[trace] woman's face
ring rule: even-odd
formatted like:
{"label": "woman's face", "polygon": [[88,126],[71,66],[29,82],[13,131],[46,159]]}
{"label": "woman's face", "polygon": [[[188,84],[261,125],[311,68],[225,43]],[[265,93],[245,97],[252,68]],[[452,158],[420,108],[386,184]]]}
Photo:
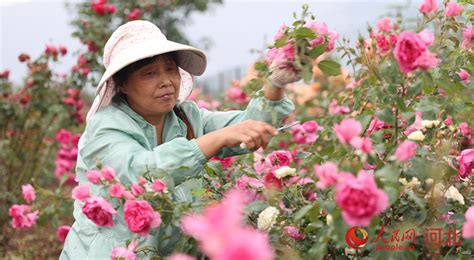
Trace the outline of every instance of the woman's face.
{"label": "woman's face", "polygon": [[130,74],[123,86],[121,86],[121,91],[126,94],[128,103],[133,110],[144,117],[145,119],[163,115],[172,110],[176,103],[179,94],[180,86],[180,75],[177,65],[171,56],[167,54],[157,56],[153,63],[144,66]]}

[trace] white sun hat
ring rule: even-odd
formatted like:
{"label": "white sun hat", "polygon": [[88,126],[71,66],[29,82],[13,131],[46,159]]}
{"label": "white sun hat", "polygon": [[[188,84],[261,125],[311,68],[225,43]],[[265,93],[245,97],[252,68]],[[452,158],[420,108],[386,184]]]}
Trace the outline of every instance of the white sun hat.
{"label": "white sun hat", "polygon": [[87,115],[87,120],[103,107],[109,105],[116,92],[112,76],[123,68],[130,64],[139,60],[161,54],[172,52],[176,53],[176,62],[178,66],[181,77],[181,81],[180,92],[178,98],[178,103],[184,101],[189,95],[193,88],[193,80],[191,74],[197,76],[202,75],[206,69],[207,59],[205,53],[197,48],[167,40],[166,37],[156,25],[148,21],[142,20],[136,20],[123,24],[114,31],[104,47],[103,63],[106,70],[101,79],[96,90],[96,96],[92,105]]}

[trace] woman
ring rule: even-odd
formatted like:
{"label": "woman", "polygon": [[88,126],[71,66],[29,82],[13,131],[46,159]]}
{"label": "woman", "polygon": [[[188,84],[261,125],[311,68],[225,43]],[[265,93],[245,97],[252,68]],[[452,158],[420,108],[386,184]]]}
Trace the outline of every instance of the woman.
{"label": "woman", "polygon": [[[269,124],[273,120],[276,125],[295,108],[293,103],[284,96],[284,84],[298,80],[295,75],[286,71],[275,69],[269,83],[263,89],[263,97],[252,99],[245,111],[211,112],[205,109],[201,109],[193,102],[185,101],[192,89],[192,84],[186,84],[185,78],[187,74],[200,75],[204,72],[206,65],[206,55],[201,51],[192,47],[169,41],[154,24],[146,21],[132,21],[121,26],[115,31],[107,42],[104,49],[104,65],[106,70],[99,84],[93,105],[87,116],[86,128],[79,142],[76,174],[79,185],[88,182],[85,171],[96,168],[97,160],[115,169],[118,177],[123,184],[137,183],[137,178],[148,169],[161,168],[173,177],[176,185],[175,199],[182,201],[194,201],[191,190],[202,186],[198,177],[207,160],[212,156],[225,157],[241,154],[267,146],[271,137],[277,134],[276,129]],[[98,227],[83,215],[80,204],[76,200],[74,213],[75,221],[66,240],[60,259],[108,259],[114,246],[124,246],[131,235],[121,216],[113,227]],[[171,253],[174,245],[169,238],[166,242],[155,235],[139,240],[139,247],[144,246],[159,247],[161,255]],[[91,194],[96,196],[102,193],[97,186],[91,185]],[[245,144],[248,150],[239,148],[241,142]],[[162,231],[169,234],[176,230]],[[123,214],[123,210],[119,210],[119,214]]]}

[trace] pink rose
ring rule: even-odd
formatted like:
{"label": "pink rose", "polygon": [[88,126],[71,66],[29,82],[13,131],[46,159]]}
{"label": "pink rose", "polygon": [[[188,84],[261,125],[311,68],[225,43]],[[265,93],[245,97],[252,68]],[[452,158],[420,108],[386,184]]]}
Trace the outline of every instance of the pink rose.
{"label": "pink rose", "polygon": [[312,190],[309,190],[303,193],[303,194],[308,201],[315,201],[317,198],[317,194],[316,192]]}
{"label": "pink rose", "polygon": [[135,196],[129,191],[125,190],[123,193],[123,197],[128,200],[134,200],[135,198]]}
{"label": "pink rose", "polygon": [[166,259],[168,260],[196,260],[196,258],[192,256],[180,253],[175,253],[173,254]]}
{"label": "pink rose", "polygon": [[472,48],[474,41],[474,27],[470,26],[463,29],[463,35],[464,39],[461,45],[461,47],[465,49],[469,49]]}
{"label": "pink rose", "polygon": [[371,121],[367,130],[368,135],[371,135],[373,132],[378,131],[381,129],[386,129],[391,127],[391,126],[380,120],[374,114],[374,117],[372,121]]}
{"label": "pink rose", "polygon": [[339,33],[335,31],[331,31],[330,33],[329,31],[329,41],[328,46],[325,51],[328,52],[332,51],[334,48],[336,40],[339,38]]}
{"label": "pink rose", "polygon": [[445,15],[448,16],[452,16],[452,17],[460,15],[461,12],[464,8],[464,6],[458,4],[455,2],[451,1],[447,3],[447,6],[445,11]]}
{"label": "pink rose", "polygon": [[420,131],[423,129],[422,122],[422,112],[416,112],[415,116],[415,120],[412,125],[409,126],[405,129],[404,134],[407,136],[416,131]]}
{"label": "pink rose", "polygon": [[57,47],[52,45],[46,44],[45,53],[45,55],[49,55],[56,56],[58,54],[58,50]]}
{"label": "pink rose", "polygon": [[271,189],[281,190],[282,188],[282,182],[280,179],[276,178],[275,174],[272,172],[270,172],[266,174],[263,179],[263,182],[266,188]]}
{"label": "pink rose", "polygon": [[205,208],[202,214],[190,214],[182,218],[182,229],[184,234],[192,236],[199,242],[199,247],[203,253],[207,255],[210,259],[237,259],[260,260],[268,260],[273,259],[273,252],[270,246],[267,234],[254,229],[252,227],[244,225],[242,221],[245,196],[241,192],[234,190],[227,192],[225,197],[220,203],[209,206]]}
{"label": "pink rose", "polygon": [[439,63],[439,59],[436,56],[436,55],[428,51],[426,51],[415,61],[414,66],[423,70],[427,70],[428,69],[437,67]]}
{"label": "pink rose", "polygon": [[69,232],[71,227],[66,225],[63,225],[58,227],[56,233],[59,241],[63,243],[64,243]]}
{"label": "pink rose", "polygon": [[472,132],[469,126],[466,122],[461,122],[459,126],[460,132],[462,135],[468,138],[470,138],[470,137],[472,133]]}
{"label": "pink rose", "polygon": [[391,28],[391,21],[389,17],[384,17],[376,22],[376,24],[379,30],[383,32],[390,32]]}
{"label": "pink rose", "polygon": [[114,226],[113,216],[117,213],[112,206],[108,201],[101,197],[92,197],[86,199],[82,209],[83,214],[94,223],[99,226]]}
{"label": "pink rose", "polygon": [[325,189],[332,186],[336,184],[338,179],[338,170],[337,165],[331,162],[326,162],[321,165],[315,165],[313,166],[314,170],[316,176],[319,180],[316,184],[317,187],[321,189]]}
{"label": "pink rose", "polygon": [[360,171],[356,179],[356,177],[348,175],[343,182],[336,185],[336,197],[335,199],[337,204],[342,210],[342,215],[345,222],[351,226],[355,225],[360,226],[369,226],[373,217],[381,213],[389,206],[388,201],[388,196],[382,189],[378,189],[373,175],[364,171]]}
{"label": "pink rose", "polygon": [[115,198],[122,198],[124,195],[125,191],[126,191],[124,186],[123,185],[119,183],[115,183],[109,187],[108,192],[110,195],[111,196]]}
{"label": "pink rose", "polygon": [[310,29],[314,32],[318,34],[325,34],[329,33],[329,31],[326,23],[324,22],[320,22],[312,20],[305,22],[305,27],[309,28]]}
{"label": "pink rose", "polygon": [[213,156],[210,160],[213,160],[220,161],[221,167],[223,170],[227,170],[232,164],[235,160],[237,158],[233,156],[231,157],[221,158]]}
{"label": "pink rose", "polygon": [[153,183],[152,182],[151,187],[154,191],[159,193],[166,189],[166,183],[163,181],[159,179],[155,179]]}
{"label": "pink rose", "polygon": [[261,197],[257,194],[257,190],[259,189],[263,189],[265,186],[261,180],[243,175],[237,179],[236,182],[236,188],[239,190],[243,191],[243,194],[248,195],[244,198],[246,203],[251,202]]}
{"label": "pink rose", "polygon": [[418,33],[418,35],[423,41],[426,45],[427,46],[429,46],[433,44],[435,39],[433,34],[430,30],[426,29],[424,29],[424,30]]}
{"label": "pink rose", "polygon": [[294,43],[290,41],[289,43],[288,43],[284,46],[280,48],[273,48],[268,50],[266,54],[265,60],[269,65],[273,63],[277,65],[286,64],[284,63],[294,61],[295,55],[295,50]]}
{"label": "pink rose", "polygon": [[474,237],[474,206],[470,206],[472,207],[469,207],[465,214],[466,221],[463,226],[462,233],[462,237],[466,238],[470,238]]}
{"label": "pink rose", "polygon": [[362,127],[360,123],[356,120],[351,118],[347,118],[342,120],[340,124],[334,124],[333,128],[340,142],[344,144],[350,142],[352,138],[356,137],[357,136],[361,133],[362,129]]}
{"label": "pink rose", "polygon": [[284,150],[276,150],[278,151],[274,151],[268,155],[267,156],[267,162],[270,164],[268,165],[272,170],[277,169],[283,166],[287,166],[291,163],[292,159],[292,155],[291,152]]}
{"label": "pink rose", "polygon": [[400,34],[396,43],[394,51],[395,58],[399,64],[401,71],[405,73],[408,73],[418,68],[426,69],[435,67],[439,62],[435,55],[429,52],[428,48],[427,48],[431,40],[431,33],[427,31],[423,31],[422,33],[418,34],[406,31]]}
{"label": "pink rose", "polygon": [[283,37],[284,36],[284,32],[287,27],[286,23],[285,25],[284,23],[279,29],[277,33],[274,37],[273,40],[276,41]]}
{"label": "pink rose", "polygon": [[131,188],[132,192],[132,194],[136,197],[144,193],[145,191],[143,187],[139,184],[137,183],[133,183]]}
{"label": "pink rose", "polygon": [[402,162],[411,159],[416,154],[416,150],[418,147],[418,145],[408,140],[405,141],[399,145],[395,152],[395,155],[400,162]]}
{"label": "pink rose", "polygon": [[82,185],[78,186],[76,186],[72,191],[72,198],[76,200],[83,201],[88,198],[90,197],[90,188],[88,183],[87,182]]}
{"label": "pink rose", "polygon": [[474,169],[474,149],[466,149],[464,150],[463,150],[458,158],[459,167],[458,172],[460,176],[460,177],[465,178],[469,177],[472,173],[472,169]]}
{"label": "pink rose", "polygon": [[248,97],[247,93],[242,90],[241,88],[237,87],[232,87],[228,89],[226,93],[226,97],[230,100],[231,100],[238,104],[243,104],[247,102],[249,97]]}
{"label": "pink rose", "polygon": [[124,218],[129,230],[142,236],[148,236],[149,234],[150,228],[157,228],[161,223],[161,217],[158,212],[154,212],[152,208],[147,201],[143,200],[126,200],[124,207]]}
{"label": "pink rose", "polygon": [[343,180],[348,175],[352,175],[351,173],[343,172],[338,172],[338,170],[337,165],[332,162],[326,162],[321,165],[314,165],[313,168],[315,175],[319,180],[316,184],[317,187],[321,189],[325,189],[335,185],[339,182]]}
{"label": "pink rose", "polygon": [[65,129],[60,129],[60,130],[56,132],[56,140],[60,143],[62,144],[69,143],[71,139],[72,134],[71,133],[71,132]]}
{"label": "pink rose", "polygon": [[467,84],[470,82],[469,77],[470,79],[470,74],[465,70],[464,69],[460,69],[460,72],[457,73],[461,80],[462,81]]}
{"label": "pink rose", "polygon": [[316,121],[308,121],[304,123],[296,125],[291,128],[292,138],[293,136],[293,141],[299,144],[311,144],[315,142],[319,136],[317,135],[317,131],[321,131],[322,127],[320,127]]}
{"label": "pink rose", "polygon": [[364,153],[369,154],[372,150],[372,141],[370,138],[366,137],[363,138],[359,137],[355,137],[351,139],[350,144],[355,148],[363,152]]}
{"label": "pink rose", "polygon": [[97,170],[89,170],[86,172],[86,176],[91,183],[95,184],[99,184],[101,180],[101,176],[102,176],[101,172]]}
{"label": "pink rose", "polygon": [[259,151],[261,148],[255,152],[254,153],[254,168],[257,174],[260,175],[268,170],[271,170],[271,166],[270,168],[271,162],[261,153],[263,152],[259,152]]}
{"label": "pink rose", "polygon": [[283,229],[283,234],[296,240],[300,240],[305,238],[305,235],[299,232],[299,231],[296,227],[292,226],[285,226]]}
{"label": "pink rose", "polygon": [[449,114],[448,117],[444,120],[444,124],[447,126],[451,125],[453,122],[452,123],[452,118]]}
{"label": "pink rose", "polygon": [[130,244],[129,244],[127,248],[123,247],[114,247],[111,254],[111,260],[117,259],[132,260],[136,260],[137,258],[135,252],[135,250],[138,244],[138,241],[134,240],[132,240]]}
{"label": "pink rose", "polygon": [[11,218],[12,216],[12,227],[15,229],[22,229],[29,228],[37,223],[36,222],[36,221],[38,217],[38,210],[31,212],[31,207],[28,205],[20,205],[14,204],[16,205],[12,205],[9,209],[9,214]]}
{"label": "pink rose", "polygon": [[115,177],[116,174],[114,169],[108,166],[104,166],[100,171],[101,175],[102,178],[108,181],[113,181]]}
{"label": "pink rose", "polygon": [[25,184],[27,185],[22,185],[22,193],[23,197],[27,203],[29,203],[33,202],[36,198],[35,190],[31,184]]}
{"label": "pink rose", "polygon": [[345,106],[339,106],[336,99],[333,99],[329,107],[329,114],[333,115],[338,114],[346,114],[350,113],[350,108]]}
{"label": "pink rose", "polygon": [[435,11],[438,9],[438,5],[437,0],[424,0],[422,4],[419,7],[419,11],[422,13],[427,14]]}

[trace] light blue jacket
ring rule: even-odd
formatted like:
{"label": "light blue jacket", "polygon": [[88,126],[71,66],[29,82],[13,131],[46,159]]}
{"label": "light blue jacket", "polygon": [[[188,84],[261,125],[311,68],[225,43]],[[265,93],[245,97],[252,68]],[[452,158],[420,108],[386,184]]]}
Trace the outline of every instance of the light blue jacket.
{"label": "light blue jacket", "polygon": [[[79,141],[76,171],[77,180],[82,184],[88,181],[84,173],[89,169],[94,169],[98,160],[116,170],[117,176],[122,183],[129,184],[137,181],[137,177],[144,173],[146,169],[161,168],[168,172],[173,178],[176,185],[175,199],[182,201],[193,201],[191,190],[201,184],[194,178],[186,180],[200,174],[207,160],[194,139],[186,140],[187,126],[172,110],[166,116],[162,137],[163,143],[157,146],[156,129],[130,108],[125,99],[120,95],[116,95],[113,99],[111,104],[95,114],[87,123],[86,128]],[[67,237],[60,259],[109,259],[113,247],[124,246],[126,241],[132,237],[123,220],[123,209],[119,210],[113,227],[98,227],[83,215],[79,203],[75,202],[74,216],[76,220]],[[294,104],[286,97],[276,101],[271,101],[263,97],[259,97],[251,100],[246,109],[242,111],[238,110],[222,112],[212,112],[198,107],[194,102],[184,101],[179,105],[186,115],[193,128],[196,138],[205,134],[248,119],[263,121],[279,126],[282,119],[294,110]],[[249,152],[236,147],[222,149],[217,156],[222,158]],[[159,238],[150,235],[146,238],[142,238],[139,242],[139,247],[146,246],[157,247]],[[98,196],[102,191],[92,184],[92,194]],[[169,247],[163,253],[170,253],[174,249]]]}

